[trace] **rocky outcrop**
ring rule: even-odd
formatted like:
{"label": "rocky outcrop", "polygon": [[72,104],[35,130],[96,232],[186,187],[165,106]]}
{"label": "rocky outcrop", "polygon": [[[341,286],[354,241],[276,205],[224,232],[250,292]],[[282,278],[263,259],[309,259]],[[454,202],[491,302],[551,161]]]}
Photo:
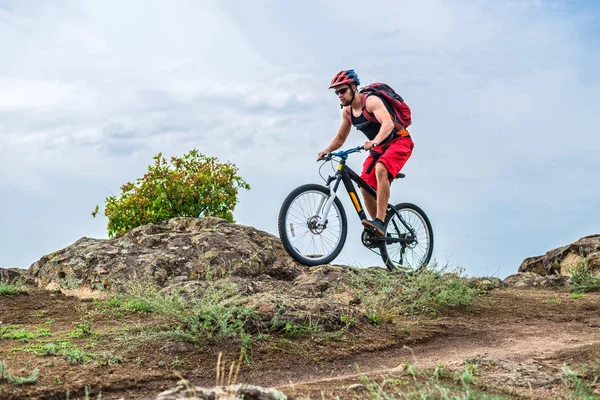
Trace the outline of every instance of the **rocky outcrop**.
{"label": "rocky outcrop", "polygon": [[600,235],[589,235],[569,245],[548,251],[545,255],[526,258],[521,264],[518,271],[521,272],[533,272],[543,276],[556,274],[569,276],[571,269],[576,268],[582,265],[586,265],[590,269],[600,273]]}
{"label": "rocky outcrop", "polygon": [[5,283],[11,283],[24,280],[24,273],[27,271],[22,269],[16,268],[7,268],[9,269],[0,268],[0,282]]}
{"label": "rocky outcrop", "polygon": [[118,289],[118,282],[149,277],[157,284],[163,287],[187,281],[202,280],[209,274],[213,277],[228,275],[246,278],[265,276],[278,280],[291,281],[309,269],[294,262],[287,254],[277,237],[251,227],[233,224],[223,219],[213,217],[201,218],[175,218],[162,223],[140,226],[117,238],[105,239],[83,238],[61,250],[43,257],[29,268],[27,274],[41,287],[56,286],[70,290],[83,284],[94,289]]}
{"label": "rocky outcrop", "polygon": [[82,286],[100,290],[125,290],[129,281],[139,281],[156,285],[163,290],[175,290],[195,296],[201,296],[209,285],[227,287],[229,292],[241,296],[245,305],[255,311],[247,323],[247,330],[267,328],[276,330],[299,326],[308,327],[317,325],[325,330],[335,330],[345,325],[340,316],[349,314],[348,307],[359,302],[347,283],[352,274],[349,267],[326,265],[310,268],[297,264],[288,255],[277,237],[250,227],[230,223],[222,219],[209,217],[201,219],[189,218],[175,218],[160,224],[141,226],[118,238],[106,239],[83,238],[66,248],[43,257],[31,266],[26,274],[40,286],[48,290],[74,289]]}

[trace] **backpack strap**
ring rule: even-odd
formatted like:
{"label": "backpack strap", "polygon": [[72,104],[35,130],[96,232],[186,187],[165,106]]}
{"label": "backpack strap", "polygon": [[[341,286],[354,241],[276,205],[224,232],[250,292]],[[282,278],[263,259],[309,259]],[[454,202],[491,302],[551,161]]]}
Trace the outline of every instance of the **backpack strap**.
{"label": "backpack strap", "polygon": [[380,122],[377,119],[374,114],[370,113],[366,108],[366,101],[368,96],[372,95],[372,93],[363,93],[361,96],[361,100],[362,110],[363,114],[368,121],[378,123]]}
{"label": "backpack strap", "polygon": [[[366,110],[366,103],[367,97],[372,94],[370,93],[360,93],[361,97],[361,106],[362,112],[366,119],[371,122],[375,122],[378,123],[378,122],[375,116]],[[347,106],[346,109],[346,116],[351,123],[352,121],[351,114],[351,106]]]}
{"label": "backpack strap", "polygon": [[[365,96],[374,95],[381,99],[389,114],[394,124],[395,129],[399,132],[406,128],[404,123],[399,119],[391,106],[386,99],[381,96],[379,96],[375,93],[370,93]],[[364,103],[363,104],[363,114],[368,121],[379,123],[375,116],[366,110]],[[366,97],[365,100],[366,103]]]}
{"label": "backpack strap", "polygon": [[352,123],[351,116],[350,112],[351,114],[350,106],[346,106],[345,111],[347,119]]}

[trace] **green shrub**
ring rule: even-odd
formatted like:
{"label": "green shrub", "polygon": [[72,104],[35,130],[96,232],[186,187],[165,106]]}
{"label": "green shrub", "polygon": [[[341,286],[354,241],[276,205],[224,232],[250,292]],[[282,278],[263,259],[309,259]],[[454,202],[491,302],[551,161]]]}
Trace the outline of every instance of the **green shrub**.
{"label": "green shrub", "polygon": [[580,263],[569,271],[572,275],[570,280],[571,286],[571,290],[578,293],[592,292],[596,291],[600,291],[600,276],[595,275],[593,270],[589,266],[587,263]]}
{"label": "green shrub", "polygon": [[[216,157],[207,157],[196,150],[192,150],[180,158],[172,157],[169,164],[160,153],[154,157],[155,163],[148,167],[148,172],[135,183],[129,182],[122,186],[120,196],[107,197],[104,214],[109,219],[107,231],[110,237],[121,235],[133,228],[150,223],[157,223],[175,217],[189,217],[212,216],[224,218],[233,223],[233,211],[238,201],[237,197],[239,188],[250,189],[249,185],[237,174],[238,168],[233,163],[219,163]],[[96,216],[99,208],[97,205],[92,215]]]}

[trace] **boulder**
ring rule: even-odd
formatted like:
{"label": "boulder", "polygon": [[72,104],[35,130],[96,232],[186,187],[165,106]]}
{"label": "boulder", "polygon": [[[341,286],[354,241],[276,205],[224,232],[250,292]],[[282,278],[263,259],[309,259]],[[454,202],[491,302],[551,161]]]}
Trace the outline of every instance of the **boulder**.
{"label": "boulder", "polygon": [[566,246],[554,249],[549,251],[544,255],[526,258],[521,264],[518,271],[521,272],[532,272],[542,276],[556,274],[570,276],[572,269],[584,265],[600,274],[600,235],[590,235]]}
{"label": "boulder", "polygon": [[502,286],[518,288],[547,288],[561,286],[567,282],[567,277],[560,275],[541,275],[534,272],[520,272],[509,276],[504,279]]}
{"label": "boulder", "polygon": [[278,280],[292,281],[309,269],[294,262],[287,254],[278,237],[251,227],[233,224],[221,218],[208,217],[204,218],[174,218],[158,224],[150,224],[138,227],[119,237],[103,239],[82,238],[68,247],[43,257],[32,265],[26,274],[42,288],[54,283],[64,289],[73,289],[81,285],[97,289],[118,289],[118,281],[151,278],[158,286],[163,287],[188,281],[203,280],[209,275],[215,278],[227,275],[248,278],[267,276]]}

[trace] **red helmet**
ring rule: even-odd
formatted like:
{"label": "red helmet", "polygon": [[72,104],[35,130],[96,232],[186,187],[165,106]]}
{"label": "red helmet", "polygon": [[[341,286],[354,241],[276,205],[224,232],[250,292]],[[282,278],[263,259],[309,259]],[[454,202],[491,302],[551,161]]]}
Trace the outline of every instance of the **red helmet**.
{"label": "red helmet", "polygon": [[352,70],[344,70],[346,71],[341,71],[334,76],[330,84],[329,89],[339,85],[348,84],[354,84],[359,85],[360,83],[359,79],[356,73]]}

